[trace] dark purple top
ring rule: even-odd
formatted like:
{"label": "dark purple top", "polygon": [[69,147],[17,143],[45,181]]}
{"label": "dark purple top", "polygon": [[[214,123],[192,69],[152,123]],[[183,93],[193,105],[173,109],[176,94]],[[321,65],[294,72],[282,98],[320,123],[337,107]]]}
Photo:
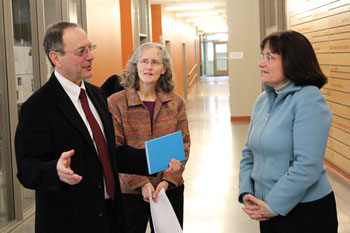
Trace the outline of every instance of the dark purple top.
{"label": "dark purple top", "polygon": [[153,129],[153,118],[155,103],[155,101],[143,101],[143,102],[146,106],[147,107],[150,114],[151,129]]}

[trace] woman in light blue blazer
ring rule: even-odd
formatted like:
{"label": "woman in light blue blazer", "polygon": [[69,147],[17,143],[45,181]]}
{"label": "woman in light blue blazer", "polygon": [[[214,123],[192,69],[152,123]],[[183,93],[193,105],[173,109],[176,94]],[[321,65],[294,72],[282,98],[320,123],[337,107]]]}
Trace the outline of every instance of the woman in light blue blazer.
{"label": "woman in light blue blazer", "polygon": [[338,228],[335,198],[323,164],[324,157],[332,115],[324,98],[319,89],[327,82],[326,76],[322,73],[312,46],[305,36],[295,31],[280,31],[268,35],[261,43],[261,58],[258,64],[262,73],[261,79],[265,90],[258,98],[255,104],[245,146],[242,152],[239,177],[239,201],[244,204],[243,210],[251,218],[260,222],[260,233],[336,233]]}

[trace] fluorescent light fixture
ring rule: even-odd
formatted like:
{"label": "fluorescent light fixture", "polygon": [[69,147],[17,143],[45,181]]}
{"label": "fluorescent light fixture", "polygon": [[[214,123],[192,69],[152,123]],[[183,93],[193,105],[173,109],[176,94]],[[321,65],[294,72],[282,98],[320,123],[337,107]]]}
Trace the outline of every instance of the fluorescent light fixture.
{"label": "fluorescent light fixture", "polygon": [[199,4],[195,5],[191,5],[173,6],[168,6],[163,9],[166,11],[179,11],[196,10],[203,10],[214,9],[214,5],[210,4]]}
{"label": "fluorescent light fixture", "polygon": [[184,21],[186,22],[190,22],[188,23],[192,22],[194,23],[197,22],[209,22],[207,23],[214,22],[219,22],[223,21],[223,17],[218,16],[214,16],[212,17],[205,17],[189,18]]}
{"label": "fluorescent light fixture", "polygon": [[176,13],[175,16],[177,17],[188,17],[205,16],[215,16],[219,14],[217,11],[195,11],[193,12]]}
{"label": "fluorescent light fixture", "polygon": [[226,22],[222,21],[220,22],[201,22],[193,23],[192,26],[195,27],[214,26],[212,27],[217,26],[223,26],[221,25],[227,26]]}
{"label": "fluorescent light fixture", "polygon": [[228,30],[228,28],[224,26],[222,27],[200,27],[199,26],[198,31],[207,32],[227,32]]}
{"label": "fluorescent light fixture", "polygon": [[210,26],[208,27],[198,27],[198,30],[215,29],[220,29],[221,30],[222,29],[227,30],[227,26],[218,26],[214,27]]}

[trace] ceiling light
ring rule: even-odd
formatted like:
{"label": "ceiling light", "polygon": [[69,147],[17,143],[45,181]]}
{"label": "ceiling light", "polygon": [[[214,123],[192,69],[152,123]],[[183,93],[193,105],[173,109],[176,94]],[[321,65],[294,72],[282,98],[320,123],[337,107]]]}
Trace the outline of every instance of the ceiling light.
{"label": "ceiling light", "polygon": [[193,18],[189,18],[184,21],[188,22],[219,22],[223,21],[223,17],[218,16],[214,17],[216,16],[212,17],[201,17]]}
{"label": "ceiling light", "polygon": [[192,25],[193,27],[197,27],[212,26],[219,26],[223,25],[227,26],[226,22],[222,21],[220,22],[201,22],[193,23]]}
{"label": "ceiling light", "polygon": [[204,16],[214,16],[220,14],[216,11],[195,11],[193,12],[176,13],[175,16],[177,17],[187,17]]}
{"label": "ceiling light", "polygon": [[224,26],[222,27],[199,27],[198,30],[204,32],[227,32],[228,30],[228,28]]}
{"label": "ceiling light", "polygon": [[208,4],[199,4],[195,5],[190,5],[174,6],[168,6],[163,9],[166,11],[178,11],[195,10],[201,10],[214,9],[214,5]]}

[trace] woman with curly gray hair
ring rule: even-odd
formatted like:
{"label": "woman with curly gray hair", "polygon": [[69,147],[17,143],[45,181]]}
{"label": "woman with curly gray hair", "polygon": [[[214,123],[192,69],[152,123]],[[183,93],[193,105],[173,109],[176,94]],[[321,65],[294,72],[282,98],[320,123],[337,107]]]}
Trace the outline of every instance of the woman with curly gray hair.
{"label": "woman with curly gray hair", "polygon": [[[137,233],[145,233],[150,215],[150,208],[148,203],[151,197],[156,202],[159,191],[164,188],[182,227],[183,224],[183,201],[184,185],[183,174],[185,166],[189,156],[190,140],[185,105],[183,99],[173,92],[174,88],[173,77],[170,58],[166,50],[162,45],[154,43],[145,43],[136,49],[131,56],[127,65],[127,70],[122,73],[120,77],[120,84],[126,89],[112,95],[108,99],[109,108],[112,114],[116,138],[116,145],[126,145],[138,148],[144,148],[144,142],[159,137],[178,131],[182,131],[186,161],[182,164],[180,170],[173,172],[163,171],[158,173],[157,177],[150,177],[120,173],[119,177],[121,182],[123,205],[124,222],[128,232]],[[152,192],[152,197],[149,196],[149,188]],[[153,227],[151,221],[151,227],[153,233]]]}

